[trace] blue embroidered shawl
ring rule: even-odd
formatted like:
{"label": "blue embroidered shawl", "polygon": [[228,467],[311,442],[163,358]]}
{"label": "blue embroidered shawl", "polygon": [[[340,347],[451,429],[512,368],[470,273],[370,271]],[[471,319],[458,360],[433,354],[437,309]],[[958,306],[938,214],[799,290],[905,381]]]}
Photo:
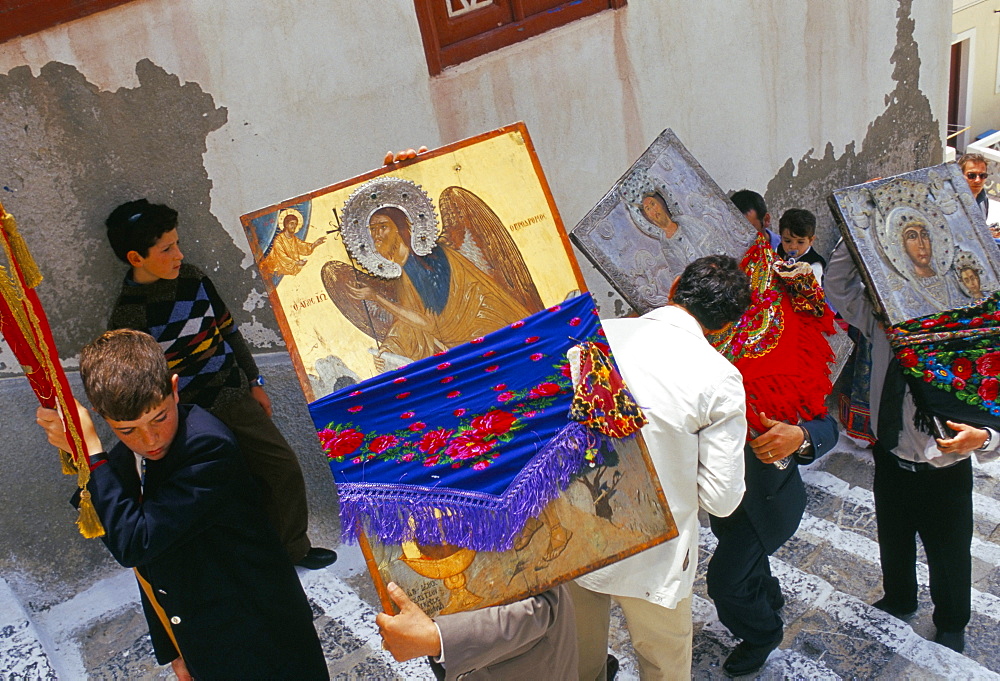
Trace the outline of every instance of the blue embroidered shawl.
{"label": "blue embroidered shawl", "polygon": [[451,544],[476,550],[508,550],[528,518],[536,516],[584,466],[600,463],[605,438],[566,417],[573,395],[566,353],[574,344],[603,336],[592,298],[587,293],[523,319],[488,335],[344,389],[311,403],[310,411],[338,488],[342,529],[346,540],[355,540],[362,529],[385,544],[412,541],[427,545]]}

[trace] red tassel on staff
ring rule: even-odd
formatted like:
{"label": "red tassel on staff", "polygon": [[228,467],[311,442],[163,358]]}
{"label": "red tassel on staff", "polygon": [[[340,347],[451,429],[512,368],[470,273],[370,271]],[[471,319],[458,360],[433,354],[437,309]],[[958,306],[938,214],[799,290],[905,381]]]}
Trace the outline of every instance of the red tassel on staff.
{"label": "red tassel on staff", "polygon": [[17,230],[15,220],[0,204],[0,238],[10,269],[0,266],[0,332],[19,361],[32,388],[42,407],[61,409],[66,436],[72,451],[63,457],[64,472],[75,473],[82,492],[77,524],[83,536],[89,538],[102,536],[104,532],[86,489],[90,474],[78,413],[65,373],[61,367],[47,317],[33,288],[43,279],[23,240]]}

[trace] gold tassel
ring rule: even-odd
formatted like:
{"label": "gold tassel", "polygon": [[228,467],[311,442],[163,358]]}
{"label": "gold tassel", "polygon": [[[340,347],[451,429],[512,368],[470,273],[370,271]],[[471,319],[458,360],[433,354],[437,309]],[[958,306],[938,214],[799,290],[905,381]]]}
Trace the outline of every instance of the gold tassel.
{"label": "gold tassel", "polygon": [[79,515],[77,523],[81,533],[85,538],[96,538],[104,535],[105,531],[101,524],[91,500],[91,496],[88,490],[82,489],[80,495]]}
{"label": "gold tassel", "polygon": [[42,276],[37,266],[17,228],[14,218],[11,214],[5,212],[0,220],[3,229],[7,233],[14,257],[21,269],[27,288],[35,288],[42,280]]}
{"label": "gold tassel", "polygon": [[58,452],[61,465],[62,473],[66,475],[76,475],[78,472],[76,464],[70,453],[61,449]]}

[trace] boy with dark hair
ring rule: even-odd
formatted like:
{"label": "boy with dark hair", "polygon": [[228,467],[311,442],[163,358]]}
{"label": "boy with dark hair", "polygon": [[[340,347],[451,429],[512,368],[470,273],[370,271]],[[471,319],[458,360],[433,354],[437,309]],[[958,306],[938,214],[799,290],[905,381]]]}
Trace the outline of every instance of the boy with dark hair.
{"label": "boy with dark hair", "polygon": [[767,235],[771,242],[771,247],[776,249],[779,242],[779,236],[770,230],[771,217],[763,197],[758,193],[748,189],[744,189],[733,193],[730,199],[738,209],[758,231]]}
{"label": "boy with dark hair", "polygon": [[[87,488],[105,531],[102,540],[120,565],[135,568],[143,608],[158,663],[170,663],[180,681],[238,678],[328,679],[327,668],[312,620],[312,612],[293,567],[261,510],[260,491],[248,472],[233,436],[219,421],[196,405],[178,405],[178,375],[170,373],[161,348],[151,335],[126,329],[107,332],[80,351],[80,373],[88,398],[121,441],[106,454],[87,410],[79,406],[82,434],[92,474]],[[55,447],[69,448],[57,411],[39,407],[36,418]]]}
{"label": "boy with dark hair", "polygon": [[817,222],[814,214],[806,209],[794,208],[787,210],[780,218],[779,223],[780,243],[777,248],[777,252],[782,261],[794,257],[796,261],[807,262],[812,269],[817,282],[821,283],[824,269],[826,265],[826,260],[812,249],[815,240],[816,226]]}
{"label": "boy with dark hair", "polygon": [[267,513],[293,563],[311,569],[323,568],[337,560],[335,551],[311,546],[307,535],[308,515],[304,480],[296,455],[271,419],[271,405],[252,354],[210,279],[193,266],[181,264],[184,256],[179,248],[176,210],[142,199],[119,205],[106,220],[108,240],[117,257],[130,266],[108,323],[109,329],[130,328],[148,332],[161,344],[170,369],[178,374],[180,400],[201,406],[222,421],[234,433],[250,470],[265,485]]}

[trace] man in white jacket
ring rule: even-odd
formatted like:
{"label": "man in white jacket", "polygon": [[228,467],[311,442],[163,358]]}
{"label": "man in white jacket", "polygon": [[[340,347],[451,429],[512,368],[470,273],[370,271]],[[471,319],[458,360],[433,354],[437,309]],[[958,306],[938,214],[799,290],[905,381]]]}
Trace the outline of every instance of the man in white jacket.
{"label": "man in white jacket", "polygon": [[604,328],[620,373],[650,422],[641,430],[679,532],[679,537],[578,579],[571,587],[575,604],[580,657],[580,680],[605,679],[610,601],[613,596],[624,611],[643,679],[689,679],[692,655],[691,593],[698,560],[699,506],[715,516],[727,516],[737,508],[745,491],[743,450],[747,429],[744,389],[739,371],[710,345],[704,335],[738,319],[750,303],[749,281],[732,257],[708,256],[690,263],[671,288],[670,303],[639,318],[603,321]]}

